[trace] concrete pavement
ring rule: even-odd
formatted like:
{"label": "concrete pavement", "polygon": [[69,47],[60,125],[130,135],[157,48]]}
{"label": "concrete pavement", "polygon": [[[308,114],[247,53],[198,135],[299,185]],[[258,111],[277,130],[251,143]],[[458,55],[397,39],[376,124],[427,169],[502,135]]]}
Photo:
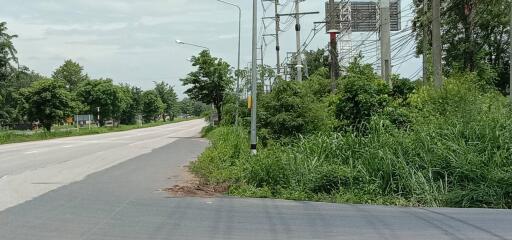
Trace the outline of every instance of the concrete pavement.
{"label": "concrete pavement", "polygon": [[[330,204],[258,199],[218,198],[170,198],[168,194],[158,190],[173,185],[181,177],[182,167],[202,152],[207,145],[206,141],[193,137],[199,130],[184,130],[179,127],[194,129],[203,123],[195,122],[167,127],[177,129],[165,131],[166,127],[157,130],[147,130],[157,138],[150,142],[151,137],[138,140],[147,142],[138,147],[123,147],[132,137],[111,140],[123,143],[110,143],[122,148],[109,157],[101,158],[100,162],[123,155],[132,148],[152,148],[144,153],[109,166],[67,184],[61,182],[51,191],[0,212],[0,240],[79,240],[92,239],[96,240],[187,239],[366,239],[479,239],[512,239],[512,212],[508,210],[403,208],[372,206]],[[49,179],[48,182],[30,183],[37,186],[52,184]],[[162,141],[162,147],[153,148],[152,144]],[[184,131],[178,139],[176,131]],[[38,171],[35,164],[30,171]],[[126,135],[110,136],[117,139]],[[50,164],[63,164],[56,160]],[[22,174],[19,167],[15,174]],[[29,149],[24,149],[20,152],[26,153]],[[166,139],[174,139],[169,144]],[[57,147],[54,142],[50,147]],[[107,151],[99,148],[98,152]],[[94,162],[94,158],[87,159]]]}

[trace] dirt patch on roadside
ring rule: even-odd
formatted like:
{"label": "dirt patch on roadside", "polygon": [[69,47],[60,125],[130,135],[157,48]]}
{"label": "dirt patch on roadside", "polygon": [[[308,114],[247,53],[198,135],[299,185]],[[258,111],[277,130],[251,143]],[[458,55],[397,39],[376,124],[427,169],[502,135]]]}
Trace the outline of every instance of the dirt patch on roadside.
{"label": "dirt patch on roadside", "polygon": [[172,197],[201,197],[205,198],[212,197],[217,197],[221,196],[228,191],[228,185],[213,186],[204,183],[197,177],[191,172],[188,166],[183,167],[184,170],[178,181],[178,184],[164,190],[168,192]]}

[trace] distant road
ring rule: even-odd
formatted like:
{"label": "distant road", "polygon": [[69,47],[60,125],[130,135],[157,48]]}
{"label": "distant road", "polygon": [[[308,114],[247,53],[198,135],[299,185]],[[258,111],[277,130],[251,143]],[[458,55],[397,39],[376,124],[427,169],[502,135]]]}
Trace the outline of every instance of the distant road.
{"label": "distant road", "polygon": [[512,210],[395,208],[391,207],[331,204],[259,199],[217,198],[172,198],[160,189],[172,186],[180,179],[184,166],[197,157],[208,145],[207,141],[195,137],[205,122],[198,120],[153,128],[101,135],[1,146],[0,151],[0,175],[6,175],[0,181],[0,196],[4,210],[0,212],[0,240],[94,240],[229,239],[253,239],[257,240],[276,239],[338,239],[357,240],[361,239],[448,240],[495,240],[512,239]]}

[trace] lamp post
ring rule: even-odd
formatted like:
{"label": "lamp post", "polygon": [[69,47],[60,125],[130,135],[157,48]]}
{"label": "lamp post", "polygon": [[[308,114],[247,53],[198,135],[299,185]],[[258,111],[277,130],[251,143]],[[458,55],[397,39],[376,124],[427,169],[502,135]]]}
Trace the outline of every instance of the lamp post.
{"label": "lamp post", "polygon": [[235,126],[238,126],[239,110],[240,90],[240,68],[241,48],[241,20],[242,16],[241,9],[238,5],[225,1],[221,0],[216,0],[219,2],[232,6],[236,7],[238,10],[239,15],[238,13],[239,18],[238,23],[238,54],[237,73],[236,97],[237,95],[236,103],[235,124]]}
{"label": "lamp post", "polygon": [[257,6],[258,0],[253,0],[253,8],[252,31],[252,71],[251,75],[252,83],[252,89],[251,93],[252,95],[251,118],[251,136],[250,141],[251,145],[250,147],[252,155],[257,153],[257,123],[256,125],[257,117],[256,119],[257,113],[257,108],[256,110],[257,104],[257,68],[257,36],[258,32],[257,25],[258,18],[257,11],[258,13]]}
{"label": "lamp post", "polygon": [[190,43],[184,42],[180,40],[175,40],[177,44],[183,45],[187,45],[196,47],[205,49],[210,52],[210,49],[206,47],[199,45]]}
{"label": "lamp post", "polygon": [[[205,49],[209,52],[211,52],[209,48],[204,46],[199,45],[185,42],[182,41],[177,39],[178,40],[175,40],[176,43],[180,45],[187,45],[196,47]],[[214,119],[213,114],[215,111],[214,105],[212,103],[212,110],[211,123],[213,127],[214,125]]]}

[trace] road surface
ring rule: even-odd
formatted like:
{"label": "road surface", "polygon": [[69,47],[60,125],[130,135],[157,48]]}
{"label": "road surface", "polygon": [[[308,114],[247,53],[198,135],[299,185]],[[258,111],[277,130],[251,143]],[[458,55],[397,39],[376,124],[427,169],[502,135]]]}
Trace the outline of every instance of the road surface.
{"label": "road surface", "polygon": [[218,198],[171,198],[159,189],[174,185],[179,179],[185,165],[203,151],[208,144],[205,140],[195,137],[203,125],[203,121],[191,121],[153,128],[101,135],[0,146],[0,176],[4,176],[0,181],[0,208],[0,240],[86,240],[204,239],[406,239],[456,239],[512,239],[512,212],[508,210],[403,208],[286,201],[258,199]]}

